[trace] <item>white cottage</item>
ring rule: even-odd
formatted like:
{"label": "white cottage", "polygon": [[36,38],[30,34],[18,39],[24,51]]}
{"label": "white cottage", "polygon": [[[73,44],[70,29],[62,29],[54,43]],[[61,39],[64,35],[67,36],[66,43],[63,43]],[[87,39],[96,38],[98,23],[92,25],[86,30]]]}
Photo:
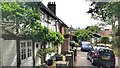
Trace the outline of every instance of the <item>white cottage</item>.
{"label": "white cottage", "polygon": [[[32,38],[28,36],[22,35],[18,37],[19,36],[14,35],[14,30],[10,29],[12,28],[7,28],[7,30],[3,30],[2,33],[3,31],[2,37],[0,37],[0,67],[5,66],[37,66],[42,64],[40,64],[41,59],[36,55],[37,53],[37,51],[40,47],[41,49],[41,44],[37,42],[33,42]],[[40,16],[41,20],[40,21],[42,25],[48,28],[52,31],[57,32],[59,32],[58,25],[58,20],[59,20],[55,14],[56,12],[56,6],[55,2],[53,3],[54,2],[50,3],[49,1],[48,5],[48,9],[44,4],[40,4],[40,10],[41,14]],[[46,60],[47,60],[52,56],[54,55],[54,53],[50,55],[47,55]],[[60,54],[61,49],[60,51],[61,48],[59,46],[59,50],[58,50]],[[52,45],[51,43],[50,45]]]}

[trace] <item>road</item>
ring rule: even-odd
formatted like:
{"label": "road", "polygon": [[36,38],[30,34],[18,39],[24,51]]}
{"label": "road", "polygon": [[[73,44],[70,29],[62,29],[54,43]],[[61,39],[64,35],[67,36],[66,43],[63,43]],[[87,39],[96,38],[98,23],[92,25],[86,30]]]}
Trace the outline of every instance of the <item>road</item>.
{"label": "road", "polygon": [[[87,52],[83,52],[79,49],[81,48],[78,48],[77,51],[76,61],[74,62],[74,66],[78,68],[99,68],[90,64],[92,63],[88,60],[87,60],[86,56],[87,54]],[[118,65],[118,64],[120,60],[119,61],[117,56],[116,58],[116,66],[119,66]],[[115,67],[117,68],[119,67]]]}
{"label": "road", "polygon": [[89,60],[88,61],[86,57],[87,53],[88,52],[83,52],[79,49],[81,48],[78,48],[77,51],[76,61],[74,62],[75,66],[75,67],[80,68],[98,68],[94,66],[92,64],[91,66],[91,62]]}

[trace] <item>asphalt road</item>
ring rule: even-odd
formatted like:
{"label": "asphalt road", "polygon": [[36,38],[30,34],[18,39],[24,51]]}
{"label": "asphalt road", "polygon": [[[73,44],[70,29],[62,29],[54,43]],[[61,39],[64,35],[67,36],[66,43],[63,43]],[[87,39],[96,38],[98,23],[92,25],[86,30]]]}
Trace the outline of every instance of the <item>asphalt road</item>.
{"label": "asphalt road", "polygon": [[83,52],[79,49],[81,48],[78,48],[77,51],[76,61],[74,63],[75,67],[81,68],[85,67],[83,68],[96,68],[98,67],[93,66],[89,60],[88,61],[86,57],[87,53],[88,52]]}

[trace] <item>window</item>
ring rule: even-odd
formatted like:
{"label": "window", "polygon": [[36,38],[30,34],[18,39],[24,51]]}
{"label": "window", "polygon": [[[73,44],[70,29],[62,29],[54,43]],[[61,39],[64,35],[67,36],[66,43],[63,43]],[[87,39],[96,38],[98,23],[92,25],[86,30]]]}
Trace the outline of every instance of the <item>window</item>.
{"label": "window", "polygon": [[52,31],[55,31],[55,27],[56,25],[55,20],[51,23]]}
{"label": "window", "polygon": [[37,42],[36,47],[37,48],[39,48],[39,44]]}
{"label": "window", "polygon": [[20,48],[21,56],[21,60],[27,59],[27,58],[31,57],[32,53],[32,42],[30,41],[22,41],[20,42],[21,50]]}
{"label": "window", "polygon": [[21,42],[21,58],[22,60],[26,58],[26,49],[25,42]]}
{"label": "window", "polygon": [[27,53],[28,55],[26,56],[30,57],[31,56],[32,48],[31,42],[27,42]]}

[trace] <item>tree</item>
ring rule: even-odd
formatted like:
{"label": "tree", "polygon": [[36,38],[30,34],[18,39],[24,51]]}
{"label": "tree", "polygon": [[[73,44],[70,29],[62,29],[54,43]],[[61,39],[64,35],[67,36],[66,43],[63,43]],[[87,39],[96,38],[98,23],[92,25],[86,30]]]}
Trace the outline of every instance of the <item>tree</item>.
{"label": "tree", "polygon": [[[31,36],[34,42],[40,42],[42,46],[43,44],[44,46],[44,47],[42,51],[41,49],[39,52],[39,53],[43,51],[45,51],[46,53],[44,53],[42,54],[46,54],[49,52],[46,52],[47,51],[53,51],[49,49],[50,48],[44,49],[45,48],[46,48],[45,46],[47,42],[54,42],[52,43],[57,42],[59,44],[61,44],[62,43],[64,39],[62,35],[58,32],[53,32],[51,31],[47,28],[41,25],[40,20],[40,8],[41,2],[37,3],[38,2],[25,2],[27,3],[21,2],[10,2],[12,3],[5,2],[7,3],[2,3],[3,21],[5,23],[1,23],[4,25],[2,25],[3,29],[6,29],[6,27],[11,27],[12,25],[13,31],[14,29],[16,30],[14,34],[18,37],[17,40],[19,40],[19,36],[22,34],[23,35],[27,35]],[[19,49],[18,44],[17,47],[18,48],[17,51]],[[10,25],[8,25],[9,23]],[[19,43],[18,41],[17,43]],[[7,25],[9,26],[6,26]]]}
{"label": "tree", "polygon": [[87,26],[85,29],[90,31],[94,33],[99,33],[100,32],[100,28],[96,25],[92,26]]}
{"label": "tree", "polygon": [[79,30],[75,31],[75,36],[79,39],[77,40],[85,41],[89,41],[90,39],[91,37],[92,39],[92,35],[93,35],[91,31],[87,30]]}
{"label": "tree", "polygon": [[[112,24],[113,36],[114,38],[115,36],[115,22],[118,21],[118,29],[119,41],[120,39],[120,7],[119,9],[120,5],[120,1],[118,2],[94,2],[90,5],[94,7],[92,8],[90,8],[88,12],[89,13],[91,13],[92,17],[92,18],[97,19],[99,19],[103,21],[107,22],[107,24]],[[120,43],[118,44],[119,46],[120,44]]]}
{"label": "tree", "polygon": [[106,44],[110,43],[109,37],[107,36],[102,36],[101,38],[101,42],[105,44],[106,47]]}
{"label": "tree", "polygon": [[[26,3],[22,2],[3,2],[2,5],[2,22],[3,20],[2,25],[2,29],[7,31],[10,32],[12,31],[8,31],[10,30],[6,28],[8,27],[12,27],[10,29],[12,28],[13,32],[15,29],[15,32],[11,33],[17,36],[16,43],[17,47],[16,45],[17,51],[17,61],[18,59],[17,63],[17,67],[20,67],[20,46],[19,41],[20,43],[19,37],[21,34],[24,35],[26,34],[26,30],[34,31],[33,27],[37,26],[38,24],[37,25],[37,20],[40,20],[40,14],[38,10],[35,11],[35,10],[31,8],[31,6],[28,7]],[[35,59],[34,54],[33,52],[33,54],[33,66],[35,66],[35,62],[34,57]],[[37,7],[33,7],[38,9],[41,7],[39,6],[35,6]],[[34,3],[30,2],[34,5],[36,4],[33,2]],[[32,34],[31,32],[28,33]],[[34,35],[33,33],[32,38]],[[34,41],[36,41],[35,39]]]}

